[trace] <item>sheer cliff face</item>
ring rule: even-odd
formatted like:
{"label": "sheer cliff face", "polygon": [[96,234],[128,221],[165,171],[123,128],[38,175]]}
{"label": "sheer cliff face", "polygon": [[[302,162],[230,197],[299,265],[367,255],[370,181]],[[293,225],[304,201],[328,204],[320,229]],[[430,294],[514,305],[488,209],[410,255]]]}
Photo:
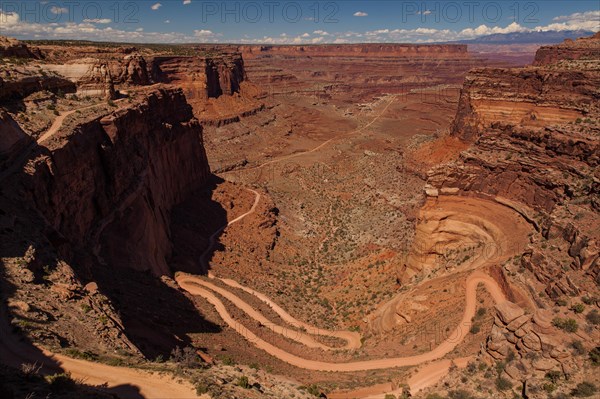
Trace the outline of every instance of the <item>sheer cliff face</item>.
{"label": "sheer cliff face", "polygon": [[[599,59],[600,37],[596,35],[579,43],[541,49],[540,59],[551,52],[556,63],[517,69],[477,69],[467,76],[453,128],[453,135],[471,144],[470,148],[461,154],[456,162],[435,168],[429,172],[429,183],[441,192],[455,192],[492,198],[518,211],[542,234],[545,240],[557,240],[557,246],[566,246],[574,273],[589,274],[600,283],[600,244],[597,239],[600,222],[600,80]],[[569,274],[564,272],[559,265],[565,260],[555,260],[545,246],[538,248],[532,240],[533,249],[528,249],[523,258],[524,267],[533,271],[540,282],[547,285],[546,291],[552,298],[570,292]],[[595,59],[576,58],[564,51],[566,47],[594,49]]]}
{"label": "sheer cliff face", "polygon": [[355,45],[349,44],[347,45],[326,45],[304,46],[283,45],[279,46],[240,46],[239,49],[242,53],[245,59],[250,59],[257,56],[274,54],[279,55],[283,55],[332,56],[375,56],[379,57],[384,56],[392,57],[407,56],[413,56],[442,58],[450,54],[461,56],[468,58],[467,45],[420,45],[398,44],[361,44]]}
{"label": "sheer cliff face", "polygon": [[152,62],[152,73],[154,81],[174,84],[183,89],[189,101],[205,101],[210,98],[217,98],[223,95],[230,96],[240,91],[240,85],[245,79],[244,65],[241,55],[236,54],[208,58],[202,57],[155,57]]}
{"label": "sheer cliff face", "polygon": [[[544,212],[551,212],[556,205],[574,198],[589,198],[596,209],[600,209],[597,167],[600,162],[599,128],[597,124],[600,113],[599,99],[600,73],[593,63],[567,58],[551,65],[514,69],[478,69],[470,73],[466,79],[452,133],[463,140],[473,143],[470,150],[462,154],[458,164],[449,168],[440,168],[432,172],[431,181],[437,187],[457,187],[465,191],[474,191],[509,198]],[[595,43],[596,49],[600,49],[600,40],[584,39],[587,49]]]}
{"label": "sheer cliff face", "polygon": [[30,163],[25,183],[30,199],[49,222],[51,226],[73,243],[87,248],[101,256],[101,260],[109,264],[148,271],[158,275],[171,273],[166,262],[171,250],[169,226],[169,212],[174,205],[184,200],[191,191],[203,185],[210,174],[202,140],[202,128],[194,118],[181,90],[159,89],[148,94],[145,100],[101,118],[86,121],[63,133],[48,146],[49,152]]}

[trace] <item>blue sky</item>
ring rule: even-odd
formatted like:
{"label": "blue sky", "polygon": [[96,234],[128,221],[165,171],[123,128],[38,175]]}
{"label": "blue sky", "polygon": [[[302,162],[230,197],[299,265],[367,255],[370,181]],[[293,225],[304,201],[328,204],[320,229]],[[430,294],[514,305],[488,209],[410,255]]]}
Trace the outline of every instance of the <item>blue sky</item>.
{"label": "blue sky", "polygon": [[425,42],[470,39],[493,33],[526,32],[533,30],[600,30],[600,0],[580,1],[399,1],[288,1],[284,0],[246,1],[162,0],[138,1],[36,1],[0,1],[0,34],[26,39],[79,39],[136,42],[215,42],[295,44],[370,42]]}

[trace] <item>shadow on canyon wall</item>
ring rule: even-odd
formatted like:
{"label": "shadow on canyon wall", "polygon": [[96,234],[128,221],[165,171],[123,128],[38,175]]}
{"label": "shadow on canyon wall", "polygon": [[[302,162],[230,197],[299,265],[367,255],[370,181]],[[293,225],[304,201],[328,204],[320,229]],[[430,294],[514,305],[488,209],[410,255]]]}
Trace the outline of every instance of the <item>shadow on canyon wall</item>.
{"label": "shadow on canyon wall", "polygon": [[[121,333],[148,359],[154,360],[159,355],[166,359],[176,347],[183,348],[192,344],[189,334],[200,333],[218,333],[221,327],[204,319],[195,306],[192,299],[181,291],[172,280],[154,275],[149,271],[140,271],[125,267],[113,265],[109,259],[100,260],[94,256],[92,248],[75,245],[51,225],[32,202],[22,199],[19,172],[5,178],[0,187],[0,258],[17,258],[24,275],[29,275],[29,281],[22,280],[20,286],[36,285],[49,293],[52,285],[47,276],[59,267],[62,261],[73,268],[73,280],[85,284],[95,281],[99,292],[108,298],[122,323]],[[200,274],[204,272],[197,254],[203,252],[209,242],[208,237],[221,226],[227,222],[225,210],[216,202],[212,200],[212,193],[219,180],[213,176],[204,187],[198,190],[183,203],[173,209],[172,239],[175,244],[171,259],[167,259],[172,273],[180,270]],[[5,302],[17,289],[6,278],[6,265],[1,263],[2,298]],[[69,347],[69,341],[64,337],[57,337],[62,346]],[[32,150],[31,154],[43,153],[44,147]],[[8,329],[11,318],[10,311],[5,318]],[[32,350],[38,350],[32,345],[27,345]]]}

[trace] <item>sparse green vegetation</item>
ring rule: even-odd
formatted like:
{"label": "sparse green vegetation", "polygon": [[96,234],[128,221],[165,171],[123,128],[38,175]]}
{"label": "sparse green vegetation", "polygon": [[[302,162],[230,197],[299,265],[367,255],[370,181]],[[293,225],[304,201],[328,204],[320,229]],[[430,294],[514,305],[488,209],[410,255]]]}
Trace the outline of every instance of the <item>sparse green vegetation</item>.
{"label": "sparse green vegetation", "polygon": [[588,356],[590,360],[594,366],[599,366],[600,364],[600,347],[596,347],[590,351]]}
{"label": "sparse green vegetation", "polygon": [[495,385],[497,389],[501,391],[505,391],[511,389],[512,389],[513,385],[509,380],[502,377],[498,377],[495,382]]}
{"label": "sparse green vegetation", "polygon": [[593,309],[593,310],[588,313],[587,312],[586,318],[587,322],[593,325],[597,325],[600,324],[600,314],[597,309]]}
{"label": "sparse green vegetation", "polygon": [[235,360],[231,356],[227,355],[220,355],[219,358],[224,365],[232,366],[236,364]]}
{"label": "sparse green vegetation", "polygon": [[235,384],[236,385],[242,388],[246,389],[250,389],[252,386],[249,382],[249,381],[248,377],[244,376],[240,376],[237,380]]}
{"label": "sparse green vegetation", "polygon": [[573,389],[571,393],[573,396],[580,397],[590,397],[594,395],[597,391],[597,387],[592,383],[586,381],[581,383],[580,383]]}
{"label": "sparse green vegetation", "polygon": [[577,314],[583,313],[583,312],[585,309],[585,305],[581,303],[577,304],[576,304],[571,307],[571,310]]}
{"label": "sparse green vegetation", "polygon": [[76,384],[69,373],[61,373],[47,376],[46,379],[50,385],[50,389],[54,392],[60,392],[71,391],[76,388]]}
{"label": "sparse green vegetation", "polygon": [[557,317],[553,319],[552,324],[556,327],[568,332],[573,333],[577,331],[578,329],[578,324],[576,320],[572,319],[565,319]]}

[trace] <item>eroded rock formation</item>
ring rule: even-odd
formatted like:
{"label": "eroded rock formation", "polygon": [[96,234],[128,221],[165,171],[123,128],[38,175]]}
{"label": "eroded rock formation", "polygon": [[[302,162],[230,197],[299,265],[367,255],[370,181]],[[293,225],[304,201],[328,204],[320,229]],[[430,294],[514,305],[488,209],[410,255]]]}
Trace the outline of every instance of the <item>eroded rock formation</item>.
{"label": "eroded rock formation", "polygon": [[25,44],[15,39],[7,37],[0,36],[0,57],[30,58],[42,58],[42,55],[39,49],[33,49],[29,47]]}
{"label": "eroded rock formation", "polygon": [[171,249],[169,237],[169,214],[171,207],[180,202],[193,190],[202,186],[210,173],[202,142],[202,128],[194,117],[181,90],[160,89],[149,93],[146,100],[100,118],[93,118],[64,131],[48,145],[49,153],[36,159],[29,167],[29,172],[23,183],[30,199],[55,229],[74,243],[86,247],[96,247],[105,262],[151,272],[158,275],[171,273],[166,261]]}

